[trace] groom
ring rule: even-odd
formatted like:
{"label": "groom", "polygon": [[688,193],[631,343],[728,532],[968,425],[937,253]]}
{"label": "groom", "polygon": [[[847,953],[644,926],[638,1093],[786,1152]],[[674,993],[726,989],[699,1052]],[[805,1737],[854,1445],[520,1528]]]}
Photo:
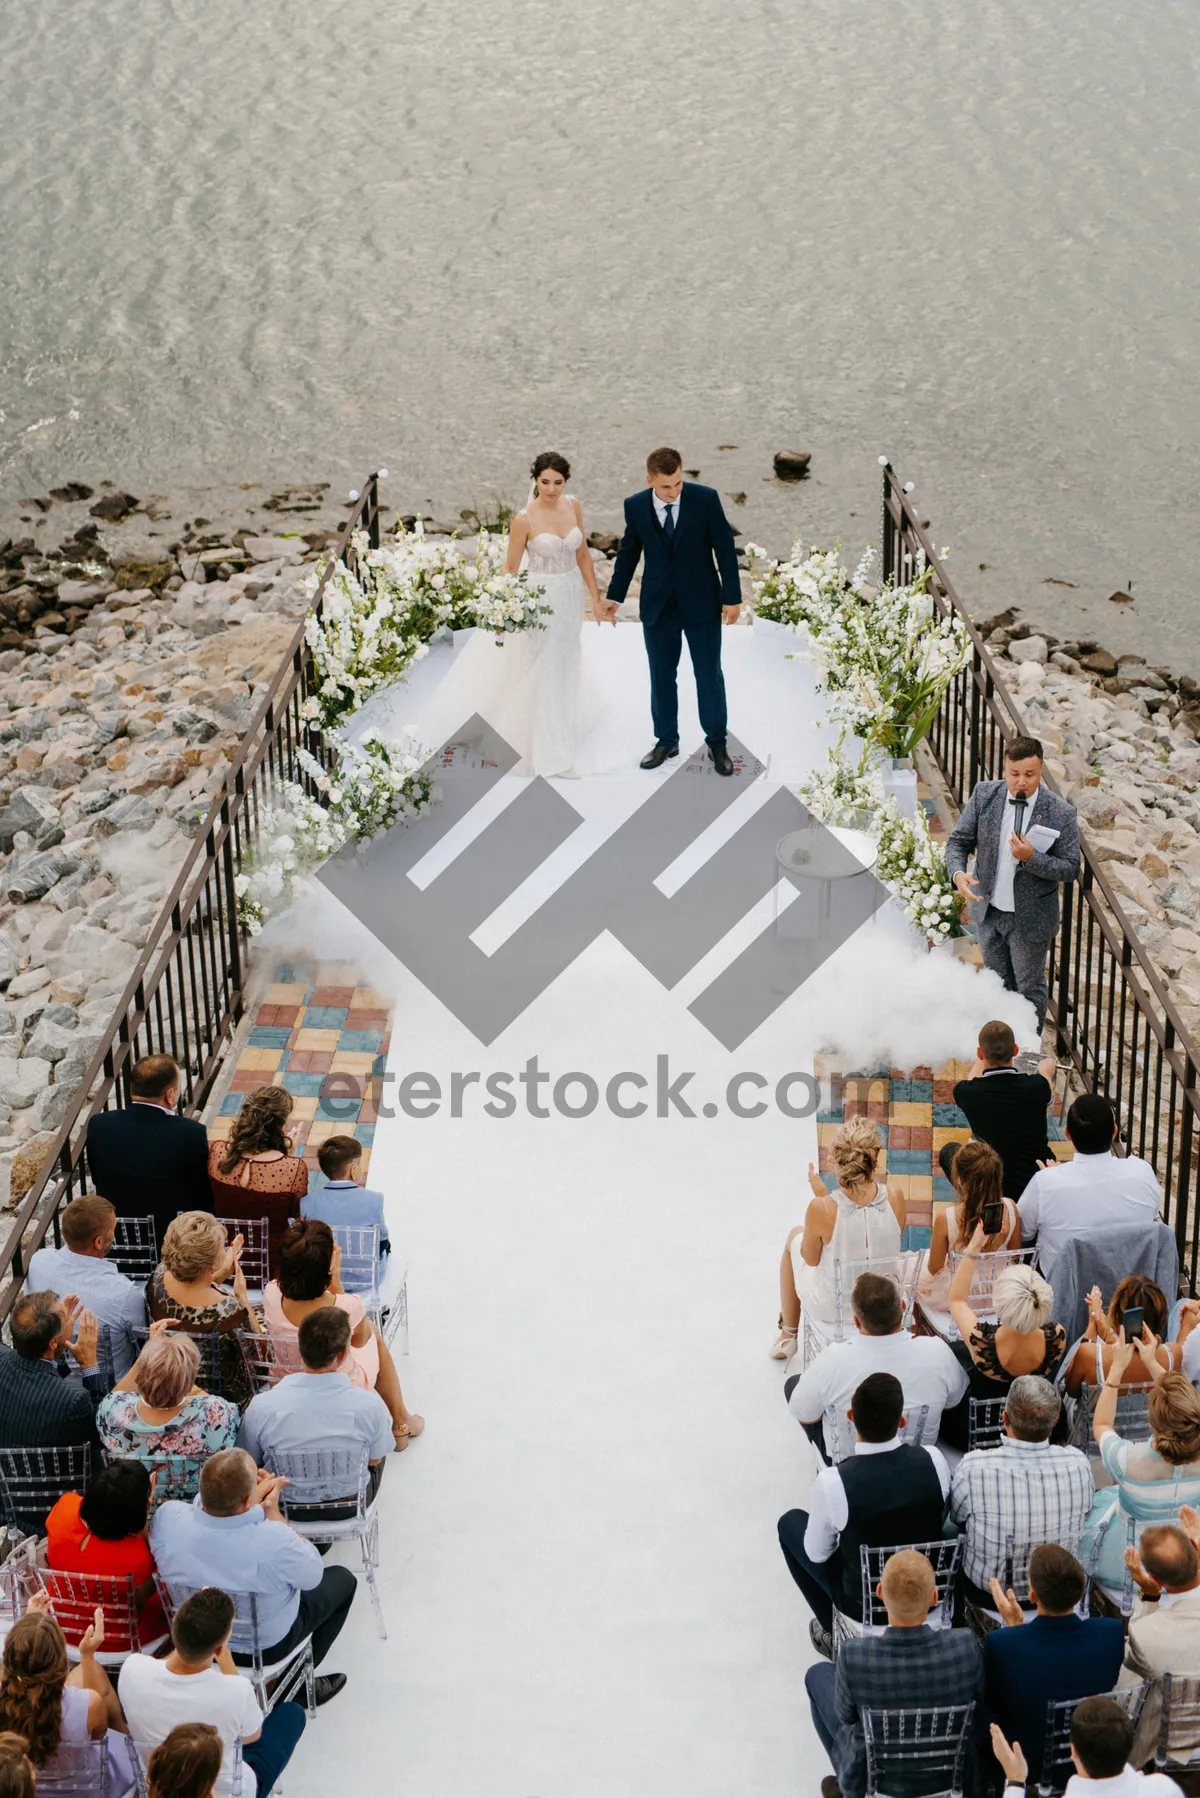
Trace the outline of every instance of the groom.
{"label": "groom", "polygon": [[647,489],[625,500],[625,528],[601,617],[612,620],[625,597],[640,557],[646,557],[641,584],[640,613],[651,678],[651,709],[656,741],[639,766],[652,770],[678,754],[677,675],[682,639],[686,636],[696,682],[699,716],[714,767],[720,775],[731,776],[734,768],[726,747],[727,711],[721,660],[721,625],[737,623],[741,601],[739,571],[733,535],[715,489],[694,483],[684,487],[681,456],[675,449],[656,448],[647,459]]}

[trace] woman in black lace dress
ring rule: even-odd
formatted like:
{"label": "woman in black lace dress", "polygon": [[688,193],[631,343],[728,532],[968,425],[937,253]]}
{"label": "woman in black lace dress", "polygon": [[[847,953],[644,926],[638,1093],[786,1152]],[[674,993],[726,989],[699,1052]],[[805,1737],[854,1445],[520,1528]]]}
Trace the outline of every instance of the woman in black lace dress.
{"label": "woman in black lace dress", "polygon": [[951,1314],[963,1340],[953,1348],[968,1370],[970,1385],[966,1399],[943,1417],[942,1436],[952,1446],[966,1449],[969,1400],[1003,1398],[1015,1377],[1032,1373],[1052,1381],[1067,1346],[1063,1326],[1052,1322],[1053,1290],[1031,1266],[1013,1262],[997,1275],[992,1293],[996,1322],[980,1321],[969,1302],[974,1270],[987,1239],[979,1222],[956,1270],[949,1294]]}

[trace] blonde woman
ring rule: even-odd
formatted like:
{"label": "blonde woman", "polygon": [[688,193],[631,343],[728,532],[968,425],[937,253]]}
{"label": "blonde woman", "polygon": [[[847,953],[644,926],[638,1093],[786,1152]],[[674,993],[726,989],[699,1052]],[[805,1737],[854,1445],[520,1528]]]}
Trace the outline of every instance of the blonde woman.
{"label": "blonde woman", "polygon": [[308,1171],[304,1161],[295,1154],[289,1122],[295,1100],[282,1086],[264,1085],[250,1091],[234,1121],[229,1140],[210,1145],[208,1165],[214,1212],[217,1216],[266,1222],[268,1230],[268,1255],[270,1270],[274,1273],[279,1242],[292,1219],[300,1215],[300,1204],[308,1189]]}
{"label": "blonde woman", "polygon": [[249,1301],[245,1277],[239,1264],[243,1241],[239,1234],[230,1245],[224,1224],[207,1212],[184,1212],[168,1228],[161,1248],[161,1261],[147,1286],[148,1311],[153,1320],[170,1319],[192,1335],[216,1333],[222,1336],[221,1363],[222,1388],[225,1395],[241,1405],[248,1404],[251,1392],[235,1333],[240,1330],[261,1333],[260,1323]]}
{"label": "blonde woman", "polygon": [[1005,1266],[995,1278],[992,1301],[996,1322],[980,1320],[968,1301],[979,1256],[996,1246],[977,1220],[949,1288],[949,1310],[963,1340],[952,1345],[956,1356],[967,1365],[970,1385],[965,1400],[943,1416],[941,1438],[954,1448],[967,1449],[970,1399],[1003,1399],[1014,1379],[1031,1374],[1052,1381],[1067,1346],[1063,1327],[1052,1321],[1053,1288],[1029,1265],[1016,1263]]}
{"label": "blonde woman", "polygon": [[883,1145],[877,1130],[867,1117],[850,1118],[837,1132],[831,1148],[831,1159],[838,1184],[832,1196],[810,1162],[808,1176],[812,1193],[804,1223],[789,1233],[780,1265],[780,1333],[770,1351],[772,1358],[786,1360],[795,1352],[802,1304],[825,1323],[835,1319],[835,1263],[896,1261],[907,1211],[901,1190],[884,1186],[874,1177]]}
{"label": "blonde woman", "polygon": [[[1125,1551],[1130,1533],[1137,1539],[1148,1524],[1176,1522],[1181,1506],[1200,1505],[1200,1397],[1185,1373],[1165,1370],[1158,1358],[1156,1341],[1147,1327],[1136,1340],[1128,1343],[1122,1326],[1113,1345],[1109,1367],[1096,1403],[1092,1426],[1102,1462],[1115,1484],[1099,1491],[1088,1519],[1086,1548],[1099,1543],[1095,1575],[1104,1586],[1122,1586],[1125,1574]],[[1118,1390],[1135,1367],[1139,1380],[1154,1383],[1147,1402],[1150,1442],[1123,1439],[1114,1429]]]}

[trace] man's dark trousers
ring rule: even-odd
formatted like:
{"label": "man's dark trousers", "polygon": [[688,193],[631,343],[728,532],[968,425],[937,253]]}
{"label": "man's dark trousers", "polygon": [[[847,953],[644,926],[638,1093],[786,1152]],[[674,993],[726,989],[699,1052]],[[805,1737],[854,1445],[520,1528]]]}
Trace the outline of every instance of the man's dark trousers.
{"label": "man's dark trousers", "polygon": [[809,1519],[807,1511],[796,1509],[783,1514],[778,1523],[779,1542],[787,1565],[819,1625],[827,1631],[832,1629],[834,1598],[841,1588],[841,1556],[837,1549],[825,1563],[812,1562],[804,1550],[803,1541]]}
{"label": "man's dark trousers", "polygon": [[727,732],[727,706],[721,660],[722,611],[718,606],[684,614],[673,594],[653,622],[642,622],[651,679],[651,711],[656,740],[674,747],[679,741],[677,688],[677,671],[685,635],[695,676],[699,717],[708,744],[725,745]]}
{"label": "man's dark trousers", "polygon": [[311,1634],[314,1666],[319,1666],[345,1624],[357,1587],[356,1576],[346,1568],[336,1566],[325,1569],[320,1585],[312,1590],[301,1592],[299,1609],[296,1620],[283,1638],[264,1653],[264,1660],[270,1663],[277,1661]]}
{"label": "man's dark trousers", "polygon": [[299,1703],[285,1702],[274,1707],[264,1718],[259,1739],[242,1747],[243,1761],[254,1770],[258,1793],[265,1798],[277,1784],[297,1745],[307,1720],[304,1708]]}

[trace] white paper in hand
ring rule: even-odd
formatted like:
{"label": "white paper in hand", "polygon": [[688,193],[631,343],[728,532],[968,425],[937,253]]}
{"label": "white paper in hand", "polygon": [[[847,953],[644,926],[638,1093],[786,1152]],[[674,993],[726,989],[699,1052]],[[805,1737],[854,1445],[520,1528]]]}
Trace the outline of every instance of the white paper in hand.
{"label": "white paper in hand", "polygon": [[1026,838],[1037,852],[1045,852],[1049,850],[1052,845],[1060,835],[1059,831],[1044,825],[1033,825],[1025,833]]}

